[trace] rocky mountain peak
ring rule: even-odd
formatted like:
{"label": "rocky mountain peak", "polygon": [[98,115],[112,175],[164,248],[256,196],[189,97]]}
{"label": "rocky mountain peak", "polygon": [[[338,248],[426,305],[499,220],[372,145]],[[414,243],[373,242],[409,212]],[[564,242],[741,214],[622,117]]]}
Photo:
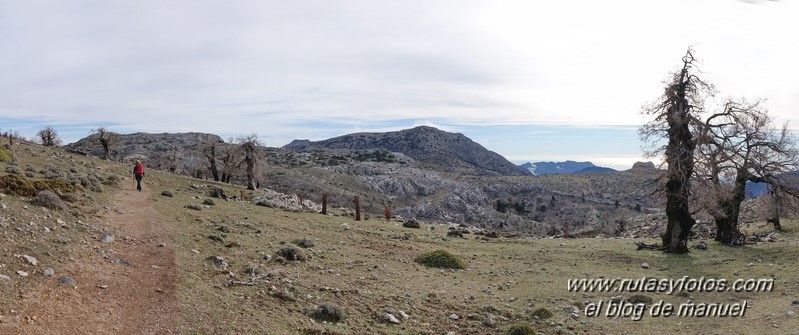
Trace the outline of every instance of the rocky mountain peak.
{"label": "rocky mountain peak", "polygon": [[529,175],[527,171],[518,167],[500,155],[487,149],[460,133],[452,133],[428,126],[419,126],[414,128],[384,133],[370,132],[354,133],[320,141],[295,140],[282,148],[300,151],[329,150],[369,150],[380,149],[388,151],[401,153],[418,161],[439,166],[447,170],[479,175]]}

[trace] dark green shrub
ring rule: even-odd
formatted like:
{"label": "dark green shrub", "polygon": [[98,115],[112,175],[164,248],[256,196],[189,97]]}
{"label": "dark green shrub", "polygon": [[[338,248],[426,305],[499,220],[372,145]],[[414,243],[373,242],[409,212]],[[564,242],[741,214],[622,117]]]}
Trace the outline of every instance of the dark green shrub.
{"label": "dark green shrub", "polygon": [[337,323],[342,321],[346,318],[346,314],[345,310],[341,307],[337,305],[330,303],[321,303],[316,309],[313,313],[313,317],[318,320]]}
{"label": "dark green shrub", "polygon": [[444,250],[435,250],[418,256],[415,260],[416,262],[429,267],[451,269],[463,269],[466,267],[465,263],[456,256]]}
{"label": "dark green shrub", "polygon": [[311,240],[307,238],[303,238],[299,239],[296,239],[292,242],[293,244],[303,248],[310,248],[315,246],[315,243]]}
{"label": "dark green shrub", "polygon": [[162,194],[160,195],[168,197],[172,197],[174,196],[173,192],[169,190],[166,190],[160,193]]}
{"label": "dark green shrub", "polygon": [[529,325],[525,324],[515,324],[517,325],[513,325],[507,329],[506,330],[504,334],[507,335],[533,335],[537,334],[537,332],[535,328]]}
{"label": "dark green shrub", "polygon": [[542,307],[538,308],[532,312],[531,311],[531,316],[532,316],[537,319],[541,319],[541,320],[549,318],[553,316],[553,313],[546,308]]}
{"label": "dark green shrub", "polygon": [[212,199],[205,199],[203,202],[203,204],[210,206],[214,206],[215,205],[215,201]]}
{"label": "dark green shrub", "polygon": [[653,299],[650,297],[640,294],[635,294],[626,299],[626,301],[635,304],[643,303],[649,305],[653,303]]}
{"label": "dark green shrub", "polygon": [[414,219],[410,219],[404,222],[403,223],[403,227],[410,228],[421,228],[421,226],[418,220]]}
{"label": "dark green shrub", "polygon": [[294,245],[289,244],[281,248],[278,252],[278,256],[282,257],[289,261],[306,261],[307,257],[302,249]]}

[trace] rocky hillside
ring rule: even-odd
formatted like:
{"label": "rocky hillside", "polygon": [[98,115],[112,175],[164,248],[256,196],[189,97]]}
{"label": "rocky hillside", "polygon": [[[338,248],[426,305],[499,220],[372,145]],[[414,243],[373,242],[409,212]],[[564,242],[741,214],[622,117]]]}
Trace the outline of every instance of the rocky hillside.
{"label": "rocky hillside", "polygon": [[[205,164],[205,160],[201,156],[202,146],[206,143],[224,143],[219,136],[213,134],[190,132],[192,133],[171,133],[151,134],[147,133],[117,134],[111,146],[111,158],[117,160],[145,159],[147,167],[165,170],[179,171],[191,171]],[[99,157],[103,157],[103,149],[99,142],[97,134],[93,134],[76,142],[68,144],[64,147],[70,152]]]}
{"label": "rocky hillside", "polygon": [[526,170],[522,169],[510,162],[500,155],[485,148],[462,134],[446,132],[432,127],[422,126],[414,128],[395,132],[375,133],[355,133],[321,141],[295,140],[282,148],[300,151],[309,151],[339,149],[350,150],[372,150],[379,149],[401,153],[418,161],[439,166],[449,171],[464,172],[469,174],[484,175],[520,176],[529,174]]}
{"label": "rocky hillside", "polygon": [[[261,188],[320,202],[322,193],[327,193],[331,206],[351,208],[354,195],[359,195],[364,209],[373,215],[382,215],[385,208],[390,208],[394,215],[432,221],[469,224],[542,234],[559,233],[567,222],[572,232],[596,230],[614,231],[612,224],[620,218],[631,218],[658,212],[661,206],[656,199],[650,199],[641,186],[661,172],[650,164],[638,164],[632,170],[609,173],[553,174],[540,176],[526,175],[511,163],[460,134],[451,134],[427,126],[398,132],[378,134],[352,134],[320,142],[296,141],[284,148],[262,148],[257,178]],[[211,141],[217,145],[217,165],[221,164],[223,152],[236,145],[224,142],[216,135],[196,133],[174,134],[137,134],[119,135],[113,148],[112,159],[143,158],[149,168],[208,178],[208,161],[202,149]],[[92,135],[66,147],[73,152],[100,157],[104,152]],[[233,183],[242,183],[244,174],[240,167],[233,171]]]}
{"label": "rocky hillside", "polygon": [[601,168],[590,162],[578,162],[569,160],[564,162],[540,162],[532,163],[528,162],[519,166],[535,175],[558,174],[565,174],[583,172],[609,172],[605,170],[600,171],[598,170],[593,170],[590,168]]}

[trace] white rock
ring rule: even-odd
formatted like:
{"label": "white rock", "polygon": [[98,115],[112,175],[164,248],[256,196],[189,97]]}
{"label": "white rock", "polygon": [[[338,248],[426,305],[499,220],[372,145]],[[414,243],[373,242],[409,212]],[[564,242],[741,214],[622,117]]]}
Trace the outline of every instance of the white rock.
{"label": "white rock", "polygon": [[650,268],[650,264],[646,262],[645,262],[641,264],[641,267],[645,269],[649,269]]}
{"label": "white rock", "polygon": [[394,324],[399,324],[400,322],[393,314],[387,313],[383,315],[382,319],[386,322]]}
{"label": "white rock", "polygon": [[10,280],[10,277],[6,275],[0,275],[0,281],[6,281]]}
{"label": "white rock", "polygon": [[458,315],[453,313],[454,314],[449,315],[449,319],[454,320],[458,320],[461,318]]}
{"label": "white rock", "polygon": [[61,219],[57,219],[56,222],[58,224],[66,224],[64,223],[66,222]]}
{"label": "white rock", "polygon": [[0,209],[4,209],[3,210],[7,209],[7,205],[0,203]]}
{"label": "white rock", "polygon": [[34,266],[35,266],[38,264],[38,260],[32,256],[26,255],[21,256],[30,264]]}
{"label": "white rock", "polygon": [[27,277],[29,274],[27,272],[23,271],[17,271],[17,274],[22,277]]}
{"label": "white rock", "polygon": [[54,276],[55,272],[56,271],[52,268],[48,268],[44,270],[44,275],[49,277]]}

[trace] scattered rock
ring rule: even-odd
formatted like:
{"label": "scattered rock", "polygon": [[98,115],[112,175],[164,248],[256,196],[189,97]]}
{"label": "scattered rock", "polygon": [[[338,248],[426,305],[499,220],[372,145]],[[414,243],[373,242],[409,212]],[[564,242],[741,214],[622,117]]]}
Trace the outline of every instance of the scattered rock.
{"label": "scattered rock", "polygon": [[649,269],[650,268],[650,264],[647,262],[645,262],[641,264],[641,267],[645,269]]}
{"label": "scattered rock", "polygon": [[7,205],[6,205],[2,203],[0,203],[0,209],[3,209],[4,210],[8,208]]}
{"label": "scattered rock", "polygon": [[173,192],[169,190],[164,190],[166,191],[162,191],[161,194],[163,196],[169,197],[173,197],[174,196]]}
{"label": "scattered rock", "polygon": [[185,207],[186,208],[199,211],[202,210],[202,206],[198,204],[190,204],[183,207]]}
{"label": "scattered rock", "polygon": [[210,206],[214,206],[216,204],[214,200],[212,199],[205,199],[203,202],[203,204]]}
{"label": "scattered rock", "polygon": [[489,315],[484,319],[483,324],[488,327],[493,327],[495,324],[493,318],[493,316]]}
{"label": "scattered rock", "polygon": [[61,225],[65,224],[65,221],[61,219],[57,219],[56,222],[57,224]]}
{"label": "scattered rock", "polygon": [[55,272],[56,271],[52,268],[48,268],[44,270],[44,276],[45,276],[49,277],[54,276]]}
{"label": "scattered rock", "polygon": [[410,315],[409,315],[405,312],[401,310],[399,311],[400,317],[404,320],[408,320],[410,317]]}
{"label": "scattered rock", "polygon": [[209,194],[211,197],[220,198],[227,200],[228,199],[228,195],[225,192],[225,191],[220,188],[213,188],[210,192],[210,194]]}
{"label": "scattered rock", "polygon": [[103,243],[110,243],[114,241],[114,237],[112,233],[105,233],[100,237],[99,241]]}
{"label": "scattered rock", "polygon": [[750,267],[754,266],[754,263],[752,262],[748,262],[750,263],[746,264],[746,267]]}
{"label": "scattered rock", "polygon": [[10,280],[10,277],[6,275],[0,275],[0,281],[6,281]]}
{"label": "scattered rock", "polygon": [[380,319],[380,321],[385,323],[400,324],[400,320],[395,316],[394,315],[389,313],[385,313]]}
{"label": "scattered rock", "polygon": [[458,315],[453,313],[454,314],[449,315],[449,319],[452,320],[458,320],[461,318]]}
{"label": "scattered rock", "polygon": [[707,250],[707,245],[705,241],[701,241],[697,244],[696,248],[702,250]]}
{"label": "scattered rock", "polygon": [[35,266],[38,264],[38,260],[32,256],[26,255],[21,256],[30,264],[34,266]]}
{"label": "scattered rock", "polygon": [[58,279],[61,284],[68,286],[72,286],[72,287],[76,286],[76,284],[75,280],[65,275],[63,275],[58,278]]}
{"label": "scattered rock", "polygon": [[23,271],[17,271],[17,274],[22,277],[27,277],[29,274],[27,272]]}

